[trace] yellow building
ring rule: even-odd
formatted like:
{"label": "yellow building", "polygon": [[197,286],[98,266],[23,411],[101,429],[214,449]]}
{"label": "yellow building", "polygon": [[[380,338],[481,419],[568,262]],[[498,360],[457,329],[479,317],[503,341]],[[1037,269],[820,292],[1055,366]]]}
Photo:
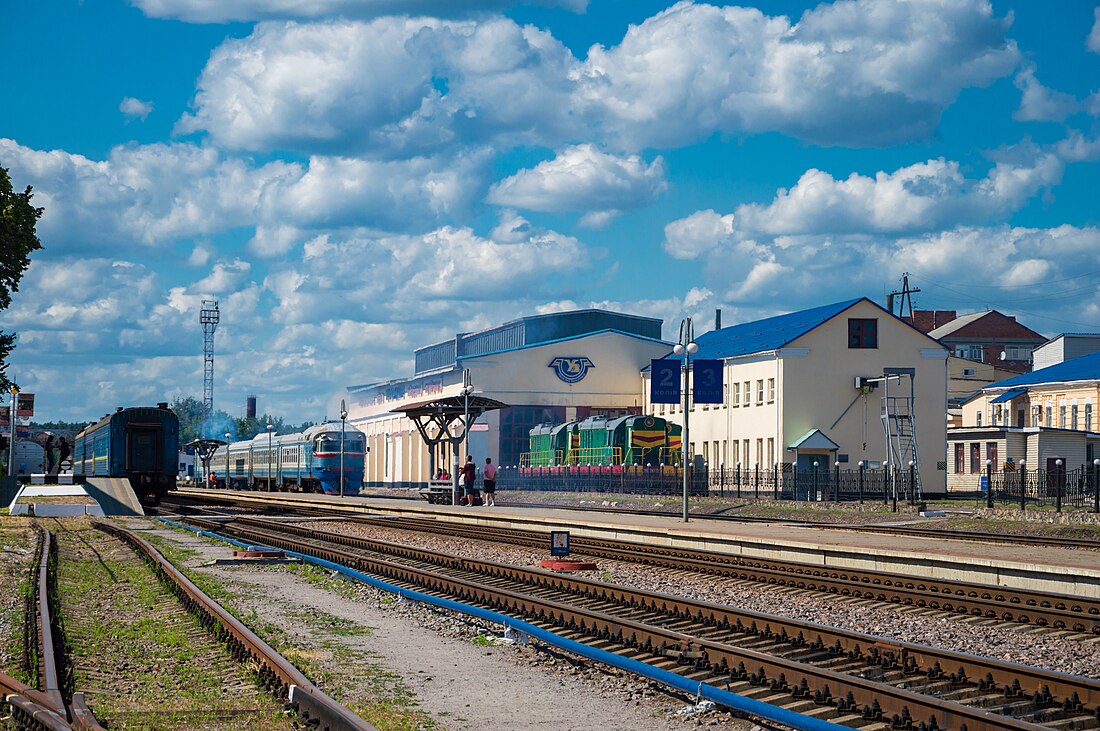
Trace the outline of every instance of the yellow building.
{"label": "yellow building", "polygon": [[[946,488],[943,461],[946,445],[947,350],[936,341],[866,298],[861,298],[711,331],[696,339],[699,349],[694,358],[722,359],[725,388],[723,404],[691,406],[689,452],[713,468],[771,469],[777,464],[797,464],[799,470],[832,468],[855,469],[860,461],[874,469],[887,462],[907,464],[914,450],[923,493],[943,493]],[[648,372],[646,372],[645,411],[683,425],[682,406],[649,403]],[[897,437],[901,421],[914,426],[915,442],[908,447]],[[888,418],[882,418],[885,396],[893,398]],[[892,450],[884,424],[890,423],[894,438]]]}

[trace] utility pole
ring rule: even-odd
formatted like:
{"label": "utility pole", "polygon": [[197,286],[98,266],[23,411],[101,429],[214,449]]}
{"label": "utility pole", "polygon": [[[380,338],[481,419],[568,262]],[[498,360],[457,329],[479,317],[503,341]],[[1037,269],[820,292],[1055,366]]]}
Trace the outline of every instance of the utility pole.
{"label": "utility pole", "polygon": [[[921,292],[919,288],[910,288],[908,278],[910,276],[908,272],[904,272],[902,279],[903,285],[901,290],[891,292],[887,297],[887,308],[889,312],[903,318],[908,316],[911,322],[913,315],[913,310],[911,294]],[[896,301],[898,304],[898,312],[894,313]],[[894,299],[900,296],[900,301]]]}
{"label": "utility pole", "polygon": [[213,406],[214,349],[213,351],[214,333],[220,320],[220,316],[217,300],[203,300],[200,315],[200,321],[203,331],[204,376],[203,399],[203,417],[199,437],[206,438],[207,420],[212,416]]}

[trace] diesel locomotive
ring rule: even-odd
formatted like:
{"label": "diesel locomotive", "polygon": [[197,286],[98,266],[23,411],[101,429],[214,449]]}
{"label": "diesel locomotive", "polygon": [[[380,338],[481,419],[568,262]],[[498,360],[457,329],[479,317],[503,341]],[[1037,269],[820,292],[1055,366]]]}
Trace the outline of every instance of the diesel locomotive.
{"label": "diesel locomotive", "polygon": [[78,433],[74,439],[72,458],[73,475],[127,478],[140,502],[155,505],[170,490],[175,488],[179,447],[179,419],[163,402],[153,407],[120,408]]}
{"label": "diesel locomotive", "polygon": [[341,422],[329,422],[308,428],[298,433],[274,436],[262,433],[250,440],[237,441],[217,448],[208,463],[215,487],[232,489],[289,490],[340,495],[341,455],[342,450],[345,495],[357,495],[363,482],[366,443],[365,434],[351,426],[343,429],[343,446],[341,451]]}
{"label": "diesel locomotive", "polygon": [[530,452],[521,455],[520,468],[578,466],[628,466],[649,467],[670,466],[680,463],[682,428],[659,417],[648,415],[628,415],[610,419],[596,416],[577,422],[538,425],[529,432]]}

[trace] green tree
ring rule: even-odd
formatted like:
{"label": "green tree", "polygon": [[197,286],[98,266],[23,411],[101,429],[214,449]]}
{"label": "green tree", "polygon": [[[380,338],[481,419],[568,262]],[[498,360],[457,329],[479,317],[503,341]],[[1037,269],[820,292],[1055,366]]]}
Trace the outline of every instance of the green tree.
{"label": "green tree", "polygon": [[[30,263],[29,255],[42,247],[35,230],[37,221],[42,215],[44,209],[31,206],[32,189],[29,185],[23,193],[15,193],[7,169],[0,165],[0,311],[11,305],[11,295],[18,290],[19,281]],[[11,384],[7,377],[8,357],[15,346],[16,334],[0,332],[0,388],[6,390]]]}
{"label": "green tree", "polygon": [[[178,397],[170,404],[170,408],[177,416],[180,423],[180,444],[186,444],[200,437],[203,433],[203,402],[195,397]],[[222,410],[216,410],[207,420],[207,426],[205,436],[212,439],[223,439],[227,430],[235,436],[235,420]]]}

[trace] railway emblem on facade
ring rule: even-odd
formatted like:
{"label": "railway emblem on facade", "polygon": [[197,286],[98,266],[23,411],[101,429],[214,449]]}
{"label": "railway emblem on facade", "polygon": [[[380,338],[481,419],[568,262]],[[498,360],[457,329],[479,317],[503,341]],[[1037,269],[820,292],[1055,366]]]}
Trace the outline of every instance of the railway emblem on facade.
{"label": "railway emblem on facade", "polygon": [[594,364],[589,358],[580,356],[571,356],[567,357],[555,357],[548,366],[554,369],[555,373],[559,379],[567,383],[576,383],[583,379],[586,375],[589,368],[595,368]]}

